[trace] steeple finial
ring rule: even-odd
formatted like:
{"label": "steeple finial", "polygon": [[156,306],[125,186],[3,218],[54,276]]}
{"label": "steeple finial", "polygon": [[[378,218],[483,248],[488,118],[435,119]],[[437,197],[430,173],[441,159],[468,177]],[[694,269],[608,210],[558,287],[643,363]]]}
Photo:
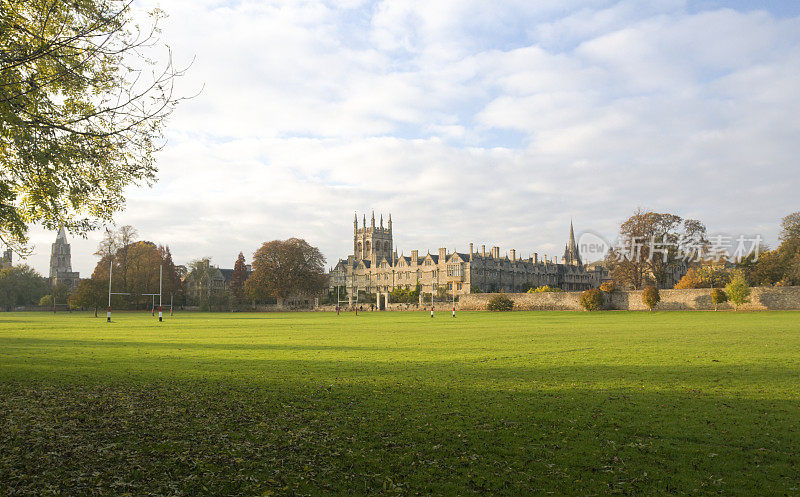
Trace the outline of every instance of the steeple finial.
{"label": "steeple finial", "polygon": [[380,227],[383,228],[383,217],[381,213],[380,218]]}
{"label": "steeple finial", "polygon": [[374,228],[375,226],[375,222],[374,209],[372,212],[371,223],[371,227]]}
{"label": "steeple finial", "polygon": [[389,213],[388,220],[388,229],[391,230],[392,228],[392,222],[391,213]]}
{"label": "steeple finial", "polygon": [[366,216],[364,213],[363,218],[363,228],[366,228]]}

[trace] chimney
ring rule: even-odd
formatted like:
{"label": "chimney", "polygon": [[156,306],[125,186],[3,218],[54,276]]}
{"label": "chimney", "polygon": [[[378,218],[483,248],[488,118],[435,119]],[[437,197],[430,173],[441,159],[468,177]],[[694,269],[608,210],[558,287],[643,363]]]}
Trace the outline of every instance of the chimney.
{"label": "chimney", "polygon": [[446,248],[440,248],[439,251],[439,262],[441,263],[446,261]]}
{"label": "chimney", "polygon": [[537,253],[533,253],[533,261],[534,263],[538,263],[539,262],[538,259],[538,255]]}
{"label": "chimney", "polygon": [[482,245],[482,251],[481,249],[483,259],[484,258],[486,258],[486,250],[485,245]]}
{"label": "chimney", "polygon": [[493,246],[492,249],[492,257],[495,259],[499,259],[499,247],[495,246]]}
{"label": "chimney", "polygon": [[510,252],[512,262],[516,262],[516,254],[515,249],[511,249]]}
{"label": "chimney", "polygon": [[412,250],[411,253],[411,261],[414,266],[418,265],[418,250]]}

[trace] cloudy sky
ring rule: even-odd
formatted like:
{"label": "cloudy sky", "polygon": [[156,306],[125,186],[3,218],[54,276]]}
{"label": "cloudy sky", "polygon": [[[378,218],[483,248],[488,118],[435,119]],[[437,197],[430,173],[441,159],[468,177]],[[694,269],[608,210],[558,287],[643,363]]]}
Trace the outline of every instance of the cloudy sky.
{"label": "cloudy sky", "polygon": [[[170,245],[178,264],[204,255],[229,268],[240,250],[249,258],[262,241],[299,236],[320,247],[330,264],[352,252],[352,213],[392,213],[397,251],[449,249],[466,250],[469,242],[517,249],[517,253],[561,254],[572,218],[578,231],[590,229],[610,236],[637,206],[703,220],[712,232],[761,234],[774,245],[781,217],[800,208],[800,3],[795,0],[641,0],[383,1],[280,1],[140,0],[139,8],[161,7],[169,15],[162,30],[178,65],[196,59],[180,87],[187,95],[202,87],[202,94],[178,107],[167,127],[168,146],[158,155],[159,181],[153,188],[131,188],[118,224],[134,224],[142,238]],[[72,238],[73,268],[87,277],[96,261],[97,232],[84,240]],[[33,231],[36,253],[29,262],[46,275],[53,232]]]}

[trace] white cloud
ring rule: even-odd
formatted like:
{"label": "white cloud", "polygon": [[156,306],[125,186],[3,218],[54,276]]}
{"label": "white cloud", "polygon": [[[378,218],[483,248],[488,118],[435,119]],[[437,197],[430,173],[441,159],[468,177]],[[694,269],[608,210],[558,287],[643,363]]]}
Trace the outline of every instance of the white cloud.
{"label": "white cloud", "polygon": [[[116,221],[137,225],[143,238],[169,244],[179,262],[206,255],[229,267],[241,249],[248,257],[262,241],[299,235],[320,246],[331,263],[349,253],[352,211],[392,212],[398,249],[466,248],[469,242],[558,255],[572,217],[577,227],[609,233],[638,205],[700,218],[714,231],[761,233],[774,241],[780,217],[797,209],[800,95],[800,20],[759,11],[711,10],[691,13],[683,0],[506,2],[501,4],[474,1],[284,2],[173,0],[161,6],[170,14],[163,33],[179,62],[197,59],[180,87],[187,94],[203,86],[201,95],[179,107],[169,125],[169,146],[159,155],[160,181],[153,189],[130,189],[127,209]],[[98,234],[73,242],[74,266],[84,274],[91,271]],[[49,245],[55,235],[34,231],[36,268],[46,272]]]}

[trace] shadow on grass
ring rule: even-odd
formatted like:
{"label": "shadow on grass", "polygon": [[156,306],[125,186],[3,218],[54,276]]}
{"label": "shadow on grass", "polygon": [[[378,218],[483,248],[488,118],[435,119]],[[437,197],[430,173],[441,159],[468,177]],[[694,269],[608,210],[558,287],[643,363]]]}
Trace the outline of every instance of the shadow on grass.
{"label": "shadow on grass", "polygon": [[263,382],[159,379],[154,381],[0,382],[0,485],[9,494],[44,494],[56,489],[62,494],[183,494],[187,495],[280,494],[494,494],[517,495],[550,492],[579,495],[615,493],[632,494],[674,493],[764,495],[791,493],[798,484],[798,400],[757,400],[673,390],[660,392],[613,389],[558,388],[545,391],[509,391],[450,386],[390,385],[332,385],[294,380]]}

